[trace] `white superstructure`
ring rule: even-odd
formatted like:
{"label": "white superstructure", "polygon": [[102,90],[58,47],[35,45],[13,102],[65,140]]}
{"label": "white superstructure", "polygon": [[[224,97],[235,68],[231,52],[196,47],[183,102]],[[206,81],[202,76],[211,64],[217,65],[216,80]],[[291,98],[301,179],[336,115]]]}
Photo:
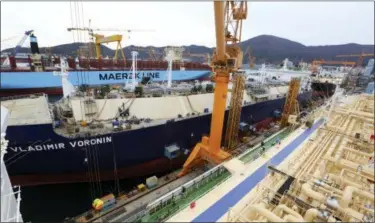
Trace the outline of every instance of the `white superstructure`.
{"label": "white superstructure", "polygon": [[23,222],[20,212],[21,191],[19,186],[12,187],[3,158],[6,152],[8,142],[5,138],[5,133],[7,125],[7,119],[9,115],[8,109],[2,106],[1,107],[1,165],[1,222]]}

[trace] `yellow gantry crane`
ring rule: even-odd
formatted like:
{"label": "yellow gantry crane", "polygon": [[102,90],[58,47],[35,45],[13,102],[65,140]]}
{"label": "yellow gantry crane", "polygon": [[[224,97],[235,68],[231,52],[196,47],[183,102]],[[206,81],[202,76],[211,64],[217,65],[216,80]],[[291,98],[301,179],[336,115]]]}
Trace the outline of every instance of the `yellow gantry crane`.
{"label": "yellow gantry crane", "polygon": [[[115,53],[115,59],[117,59],[118,52],[119,48],[121,51],[122,59],[126,60],[125,59],[125,56],[123,51],[122,48],[121,43],[122,39],[122,35],[114,35],[105,37],[104,35],[98,34],[94,34],[94,30],[90,28],[85,27],[83,28],[69,28],[66,30],[71,31],[87,31],[91,37],[95,38],[94,43],[95,43],[96,55],[97,59],[99,59],[101,55],[101,44],[104,43],[117,42],[117,45]],[[95,29],[98,30],[100,29]],[[109,31],[111,30],[106,30]]]}
{"label": "yellow gantry crane", "polygon": [[99,59],[101,55],[101,44],[106,43],[117,42],[117,45],[115,53],[115,59],[117,59],[118,55],[118,51],[120,50],[122,58],[124,61],[126,59],[121,44],[122,39],[122,35],[113,35],[105,37],[104,35],[93,33],[97,31],[103,32],[107,31],[126,32],[130,33],[131,32],[138,32],[142,31],[151,32],[155,30],[151,30],[133,29],[132,30],[126,29],[96,29],[90,28],[91,20],[89,20],[89,27],[85,27],[81,28],[77,27],[73,28],[67,28],[67,31],[87,31],[90,37],[95,38],[95,40],[91,40],[95,43],[96,53],[96,57]]}
{"label": "yellow gantry crane", "polygon": [[184,165],[182,170],[177,176],[182,176],[190,172],[192,168],[205,162],[218,164],[232,156],[221,148],[221,144],[228,89],[230,74],[238,70],[242,64],[243,54],[238,44],[241,40],[242,21],[247,18],[247,1],[238,2],[230,1],[214,1],[215,24],[216,38],[216,48],[212,58],[211,65],[215,74],[214,79],[215,82],[214,101],[211,121],[210,136],[203,136],[201,142],[197,143]]}

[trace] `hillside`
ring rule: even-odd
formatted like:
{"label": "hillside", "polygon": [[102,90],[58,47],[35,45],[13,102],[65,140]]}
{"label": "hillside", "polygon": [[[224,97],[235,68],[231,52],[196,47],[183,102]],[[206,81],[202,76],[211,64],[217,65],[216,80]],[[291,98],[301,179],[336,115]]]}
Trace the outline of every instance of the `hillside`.
{"label": "hillside", "polygon": [[[314,46],[306,46],[300,43],[274,36],[268,35],[262,35],[243,41],[240,45],[244,53],[248,47],[251,47],[253,56],[256,56],[256,63],[280,63],[285,58],[290,58],[288,59],[295,62],[300,60],[307,61],[312,61],[313,59],[336,60],[335,56],[339,54],[357,54],[362,52],[369,53],[374,53],[374,45],[361,45],[353,43],[338,45]],[[72,43],[70,44],[65,44],[52,47],[52,53],[56,54],[73,55],[73,52],[77,50],[82,43]],[[198,54],[212,53],[213,49],[204,46],[190,45],[188,46],[183,46],[187,52]],[[103,45],[102,48],[102,56],[114,56],[115,51]],[[148,58],[147,47],[137,47],[144,50],[139,50],[139,58]],[[127,58],[131,58],[130,53],[134,48],[136,46],[129,46],[124,48],[124,51]],[[357,58],[339,58],[342,60],[356,61]],[[163,47],[153,47],[158,52],[163,52]],[[248,55],[244,55],[244,63],[248,63]],[[28,52],[28,48],[21,48],[20,52]],[[14,49],[7,49],[3,52],[9,52]],[[41,47],[41,52],[45,52],[45,48]],[[199,60],[199,58],[191,58],[194,60]],[[365,63],[367,63],[368,58],[366,58]]]}

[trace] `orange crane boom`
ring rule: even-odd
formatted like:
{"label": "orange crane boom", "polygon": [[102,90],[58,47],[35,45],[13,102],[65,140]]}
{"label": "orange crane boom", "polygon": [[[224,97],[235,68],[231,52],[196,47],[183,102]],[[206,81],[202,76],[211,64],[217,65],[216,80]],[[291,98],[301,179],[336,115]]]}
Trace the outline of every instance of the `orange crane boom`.
{"label": "orange crane boom", "polygon": [[254,68],[254,63],[256,58],[253,56],[252,57],[252,52],[250,47],[248,47],[244,55],[244,56],[248,55],[249,61],[249,66],[250,68]]}
{"label": "orange crane boom", "polygon": [[342,55],[338,55],[335,57],[358,57],[358,60],[356,66],[362,66],[364,57],[373,56],[374,56],[374,54],[366,53],[362,53],[360,54],[356,54]]}
{"label": "orange crane boom", "polygon": [[202,141],[197,144],[184,164],[183,169],[177,176],[183,176],[196,166],[201,164],[207,161],[211,163],[217,164],[229,158],[232,155],[221,149],[221,144],[227,97],[229,79],[230,75],[229,74],[239,69],[242,63],[243,54],[238,44],[241,40],[242,20],[247,19],[247,2],[245,1],[238,2],[230,1],[214,1],[216,44],[216,48],[211,62],[215,75],[214,80],[216,84],[214,95],[214,101],[211,121],[210,136],[206,136],[202,137]]}
{"label": "orange crane boom", "polygon": [[338,65],[340,65],[338,64],[345,65],[353,66],[357,63],[354,62],[348,61],[332,61],[318,60],[314,60],[313,62],[312,60],[312,65],[314,66],[322,64]]}

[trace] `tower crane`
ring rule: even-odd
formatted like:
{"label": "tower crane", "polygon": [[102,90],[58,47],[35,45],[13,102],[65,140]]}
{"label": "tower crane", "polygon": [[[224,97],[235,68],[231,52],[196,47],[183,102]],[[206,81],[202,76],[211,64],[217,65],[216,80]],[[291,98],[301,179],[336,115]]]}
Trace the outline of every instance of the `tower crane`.
{"label": "tower crane", "polygon": [[186,51],[185,56],[190,57],[195,57],[202,58],[207,60],[207,63],[209,63],[211,58],[210,59],[210,54],[206,53],[208,54],[198,53],[193,53],[187,52]]}
{"label": "tower crane", "polygon": [[364,57],[373,56],[374,56],[374,54],[366,53],[362,53],[360,54],[356,54],[342,55],[338,55],[335,57],[358,57],[358,60],[356,65],[357,67],[362,66]]}
{"label": "tower crane", "polygon": [[[10,54],[10,56],[16,56],[16,55],[19,50],[23,45],[28,37],[32,38],[33,36],[33,30],[28,30],[30,31],[25,31],[24,35],[18,43],[14,49]],[[7,57],[5,61],[4,60],[3,65],[8,65],[10,64],[9,57]],[[10,39],[14,38],[15,37],[11,37],[6,39],[1,40],[1,42],[3,42]]]}
{"label": "tower crane", "polygon": [[145,51],[145,52],[147,51],[149,58],[150,61],[155,61],[160,60],[163,55],[162,53],[158,51],[151,47],[141,48],[143,47],[129,47],[127,48],[131,51],[135,50],[133,51]]}
{"label": "tower crane", "polygon": [[33,30],[28,30],[30,31],[25,31],[24,35],[20,41],[18,43],[14,49],[11,54],[11,56],[15,56],[16,55],[18,51],[22,46],[25,42],[27,38],[33,34]]}
{"label": "tower crane", "polygon": [[183,166],[182,170],[177,176],[182,176],[188,173],[192,168],[205,162],[206,161],[216,164],[220,163],[232,156],[221,148],[222,135],[227,97],[229,79],[231,73],[238,71],[242,64],[243,54],[238,44],[241,40],[242,21],[247,18],[247,2],[245,1],[238,2],[230,1],[214,1],[215,28],[216,36],[216,48],[212,58],[211,65],[215,74],[214,79],[216,83],[214,94],[214,101],[211,121],[210,136],[206,136],[202,137],[202,141],[196,145]]}

